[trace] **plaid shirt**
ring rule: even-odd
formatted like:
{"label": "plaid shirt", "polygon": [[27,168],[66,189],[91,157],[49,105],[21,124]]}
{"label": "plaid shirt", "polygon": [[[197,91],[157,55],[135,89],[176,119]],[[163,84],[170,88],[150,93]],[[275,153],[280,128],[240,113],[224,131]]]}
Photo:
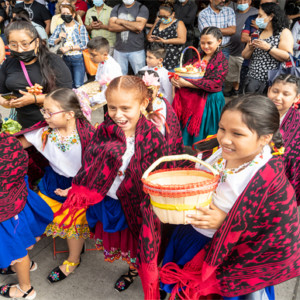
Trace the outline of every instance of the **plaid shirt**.
{"label": "plaid shirt", "polygon": [[[83,50],[87,48],[87,44],[89,40],[88,33],[84,25],[80,25],[79,23],[75,21],[76,26],[72,33],[72,40],[74,44],[75,45],[79,45],[82,51]],[[61,31],[66,32],[66,27],[64,23],[57,26],[48,41],[49,46],[54,46],[54,44],[55,40],[59,38],[59,33],[60,35]]]}
{"label": "plaid shirt", "polygon": [[[200,32],[206,27],[214,26],[220,28],[220,29],[225,28],[227,28],[231,26],[236,26],[236,19],[235,14],[233,9],[229,7],[223,7],[218,14],[209,6],[208,7],[201,11],[198,18],[198,27]],[[223,36],[222,42],[222,46],[228,44],[230,40],[230,36]]]}

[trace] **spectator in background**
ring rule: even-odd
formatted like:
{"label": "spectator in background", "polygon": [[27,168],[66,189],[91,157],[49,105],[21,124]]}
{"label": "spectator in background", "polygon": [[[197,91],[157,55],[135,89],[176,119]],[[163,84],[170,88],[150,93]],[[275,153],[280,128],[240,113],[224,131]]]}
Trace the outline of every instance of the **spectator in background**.
{"label": "spectator in background", "polygon": [[234,1],[229,0],[225,0],[225,6],[228,7],[232,8],[234,11],[235,13],[237,10],[237,3]]}
{"label": "spectator in background", "polygon": [[112,8],[106,5],[103,0],[93,0],[94,7],[90,8],[87,12],[85,20],[85,25],[90,34],[91,38],[95,37],[100,36],[107,39],[109,43],[110,49],[110,54],[113,55],[113,47],[115,46],[116,38],[116,33],[108,31],[108,25]]}
{"label": "spectator in background", "polygon": [[140,0],[139,2],[146,6],[148,8],[149,12],[149,17],[146,26],[147,33],[148,33],[150,29],[153,25],[154,24],[157,17],[158,11],[161,4],[161,1],[156,1]]}
{"label": "spectator in background", "polygon": [[123,75],[128,74],[128,64],[129,62],[135,75],[145,64],[145,51],[144,47],[145,43],[145,38],[144,29],[148,19],[149,13],[147,7],[134,0],[123,0],[123,3],[114,7],[111,13],[109,24],[109,30],[117,33],[116,37],[116,41],[113,58],[120,64]]}
{"label": "spectator in background", "polygon": [[[62,4],[66,4],[66,5],[70,4],[74,4],[76,2],[73,0],[58,0],[58,1],[56,5],[55,14],[52,18],[51,20],[50,31],[52,35],[54,31],[57,26],[58,25],[63,24],[64,21],[62,20],[61,16],[60,7]],[[77,13],[77,22],[81,25],[83,25],[83,23],[81,18]]]}
{"label": "spectator in background", "polygon": [[[185,46],[192,46],[194,42],[195,36],[194,26],[197,10],[197,6],[194,0],[178,0],[174,6],[175,16],[178,20],[181,20],[184,24],[187,30],[187,37]],[[188,52],[188,57],[191,58],[193,57],[192,51]]]}
{"label": "spectator in background", "polygon": [[23,8],[19,7],[15,7],[12,11],[12,17],[15,18],[20,18],[29,22],[34,26],[42,40],[48,41],[48,36],[44,28],[40,25],[32,21],[30,21],[28,11]]}
{"label": "spectator in background", "polygon": [[257,14],[257,9],[251,6],[253,0],[237,0],[236,23],[236,33],[230,37],[230,52],[228,69],[228,73],[226,79],[232,85],[232,89],[228,92],[223,95],[229,97],[238,95],[241,69],[243,62],[242,52],[246,44],[241,43],[241,36],[244,25],[247,18],[252,15]]}
{"label": "spectator in background", "polygon": [[187,34],[185,26],[183,22],[175,18],[175,14],[174,9],[172,3],[166,2],[160,6],[159,10],[159,14],[158,18],[150,31],[147,36],[149,42],[154,42],[166,44],[166,56],[163,64],[166,69],[171,71],[172,70],[179,65],[180,59],[181,54],[184,48],[184,44],[186,43],[186,36]]}
{"label": "spectator in background", "polygon": [[19,7],[24,8],[28,12],[30,20],[44,27],[47,34],[49,35],[50,33],[50,29],[51,15],[47,8],[43,5],[34,0],[24,0],[24,2],[15,5],[15,7]]}
{"label": "spectator in background", "polygon": [[1,5],[0,7],[0,33],[3,34],[4,32],[4,24],[7,17],[6,18],[6,13],[4,8]]}
{"label": "spectator in background", "polygon": [[88,9],[87,3],[83,0],[77,0],[75,3],[76,10],[77,14],[78,15],[80,16],[84,24],[85,20],[85,16]]}
{"label": "spectator in background", "polygon": [[84,82],[85,71],[85,67],[83,58],[82,51],[87,48],[88,38],[88,34],[86,29],[84,25],[80,25],[76,20],[76,11],[74,5],[66,5],[62,4],[61,7],[61,15],[64,22],[63,24],[57,26],[54,32],[49,39],[49,45],[52,46],[59,43],[62,39],[66,40],[60,50],[63,54],[63,59],[70,70],[72,75],[73,84],[73,88],[79,88]]}
{"label": "spectator in background", "polygon": [[1,37],[0,40],[0,65],[2,64],[5,58],[5,45]]}
{"label": "spectator in background", "polygon": [[244,91],[247,93],[266,93],[268,85],[268,71],[271,70],[277,69],[279,63],[290,60],[289,53],[293,53],[293,37],[291,32],[289,29],[289,22],[284,13],[276,3],[265,3],[260,6],[257,19],[256,20],[256,24],[259,28],[258,33],[258,39],[248,42],[241,55],[246,59],[251,59],[249,67],[249,71],[245,81],[245,86]]}
{"label": "spectator in background", "polygon": [[294,56],[299,58],[300,60],[300,20],[294,24],[294,25],[292,29],[292,33],[294,40],[294,46],[293,48],[294,52]]}
{"label": "spectator in background", "polygon": [[198,20],[198,26],[200,33],[206,27],[214,26],[220,29],[223,36],[221,48],[224,55],[229,61],[229,51],[230,38],[236,31],[236,23],[235,14],[232,8],[225,6],[225,0],[210,0],[210,5],[199,13]]}

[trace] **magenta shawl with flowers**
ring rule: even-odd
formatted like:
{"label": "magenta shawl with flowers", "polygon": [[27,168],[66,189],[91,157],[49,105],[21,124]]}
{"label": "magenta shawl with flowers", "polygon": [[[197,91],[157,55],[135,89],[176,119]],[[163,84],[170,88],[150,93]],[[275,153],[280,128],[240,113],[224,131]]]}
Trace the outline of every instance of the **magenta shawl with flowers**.
{"label": "magenta shawl with flowers", "polygon": [[173,297],[181,288],[187,299],[199,299],[201,295],[217,294],[228,297],[233,297],[254,292],[268,286],[275,285],[300,275],[300,231],[299,216],[295,199],[295,193],[285,174],[284,166],[280,157],[272,157],[254,176],[227,215],[226,219],[208,244],[189,262],[181,270],[175,263],[167,263],[160,272],[162,282],[170,284],[176,284],[172,293]]}
{"label": "magenta shawl with flowers", "polygon": [[300,113],[298,109],[291,107],[286,114],[281,124],[280,130],[282,134],[284,142],[285,152],[283,156],[285,165],[286,173],[288,178],[295,190],[297,203],[300,205]]}
{"label": "magenta shawl with flowers", "polygon": [[[197,136],[199,133],[202,117],[206,103],[208,94],[222,91],[222,86],[228,71],[228,62],[222,51],[218,51],[210,60],[206,68],[205,76],[201,79],[184,79],[196,86],[198,88],[187,88],[187,87],[176,89],[176,93],[173,102],[173,107],[177,116],[183,127],[189,122],[187,130],[189,134]],[[197,58],[196,58],[186,64],[188,64],[197,62]]]}

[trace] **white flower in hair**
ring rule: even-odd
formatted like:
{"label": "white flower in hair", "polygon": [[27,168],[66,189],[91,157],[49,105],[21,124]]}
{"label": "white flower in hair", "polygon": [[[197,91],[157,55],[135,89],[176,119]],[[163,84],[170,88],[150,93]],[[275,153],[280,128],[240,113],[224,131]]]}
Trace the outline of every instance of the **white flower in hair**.
{"label": "white flower in hair", "polygon": [[152,86],[159,86],[160,84],[159,77],[156,77],[154,73],[151,73],[151,74],[147,72],[145,72],[145,74],[142,78],[143,82],[144,80],[145,85],[149,87]]}

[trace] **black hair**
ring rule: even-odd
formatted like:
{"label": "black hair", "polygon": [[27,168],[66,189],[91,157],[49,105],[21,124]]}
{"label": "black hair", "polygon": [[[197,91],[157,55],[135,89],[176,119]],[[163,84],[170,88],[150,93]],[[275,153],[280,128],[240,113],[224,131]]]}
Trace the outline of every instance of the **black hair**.
{"label": "black hair", "polygon": [[9,38],[10,34],[14,31],[19,31],[23,30],[27,32],[29,36],[39,42],[39,45],[37,49],[37,57],[40,65],[40,69],[42,76],[42,84],[44,92],[47,93],[56,88],[55,75],[50,63],[51,59],[56,54],[51,53],[46,46],[46,42],[41,39],[35,27],[29,22],[22,20],[18,20],[11,23],[6,27],[4,32],[9,44]]}
{"label": "black hair", "polygon": [[212,26],[208,27],[203,28],[203,29],[200,34],[200,38],[204,35],[210,35],[214,36],[217,40],[222,40],[223,36],[221,30],[219,28]]}
{"label": "black hair", "polygon": [[108,54],[110,50],[110,48],[109,43],[107,39],[103,37],[99,36],[92,39],[88,42],[87,46],[89,49],[98,51],[103,50],[107,51]]}
{"label": "black hair", "polygon": [[161,43],[149,43],[146,50],[150,52],[158,59],[162,58],[163,59],[165,58],[166,54],[166,47]]}
{"label": "black hair", "polygon": [[[148,73],[149,75],[153,74],[158,80],[160,83],[160,79],[159,76],[157,72],[153,70],[141,70],[135,75],[138,77],[142,79],[145,74]],[[146,109],[147,112],[152,112],[153,110],[153,90],[149,87],[147,85],[148,93],[149,103]]]}
{"label": "black hair", "polygon": [[297,95],[300,94],[300,78],[297,77],[293,75],[289,74],[281,74],[275,78],[272,84],[272,86],[277,83],[281,82],[293,84],[295,85],[295,87]]}
{"label": "black hair", "polygon": [[[228,102],[224,107],[221,114],[221,119],[224,112],[229,111],[238,111],[242,113],[242,120],[247,126],[250,130],[257,133],[258,137],[260,137],[264,135],[273,134],[272,140],[277,148],[281,148],[283,145],[283,141],[282,136],[279,129],[280,125],[280,116],[277,108],[273,102],[265,96],[259,95],[246,95],[240,98],[236,98]],[[218,145],[217,139],[213,139],[196,145],[197,150],[208,150],[213,148]]]}
{"label": "black hair", "polygon": [[3,122],[3,121],[1,113],[0,114],[0,131],[1,133]]}
{"label": "black hair", "polygon": [[54,100],[59,103],[63,110],[68,112],[72,110],[75,114],[75,118],[78,119],[85,119],[85,117],[81,109],[80,102],[76,94],[73,90],[66,88],[61,88],[55,90],[47,95],[46,98],[50,98],[50,97]]}
{"label": "black hair", "polygon": [[289,22],[284,12],[279,6],[278,4],[272,3],[265,3],[260,6],[263,11],[269,16],[272,16],[273,17],[271,21],[272,23],[273,31],[273,35],[277,35],[285,28],[289,28]]}
{"label": "black hair", "polygon": [[16,15],[13,19],[13,21],[17,21],[18,19],[18,18],[25,21],[31,22],[30,19],[28,11],[26,10],[22,7],[14,7],[12,10],[12,14],[16,14]]}
{"label": "black hair", "polygon": [[164,3],[160,5],[159,10],[162,9],[167,11],[171,14],[173,14],[174,10],[174,6],[172,2],[168,1],[165,1]]}

